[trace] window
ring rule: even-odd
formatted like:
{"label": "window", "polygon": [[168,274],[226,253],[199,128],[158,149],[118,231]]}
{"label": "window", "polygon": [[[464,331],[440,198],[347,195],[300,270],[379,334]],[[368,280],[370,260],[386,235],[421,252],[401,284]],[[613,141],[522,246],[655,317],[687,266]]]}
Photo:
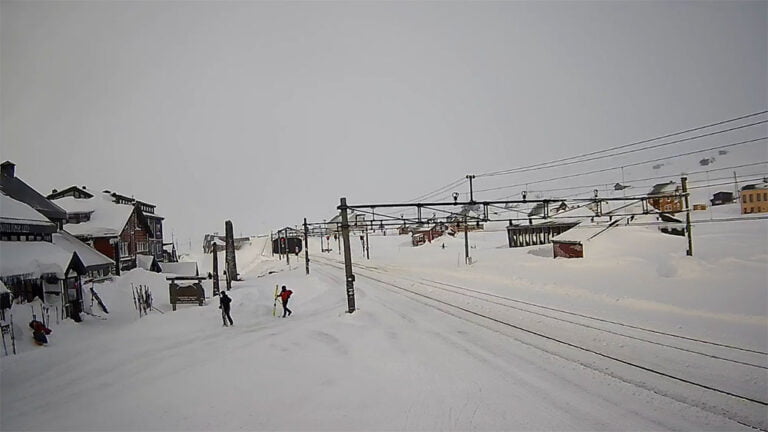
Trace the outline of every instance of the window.
{"label": "window", "polygon": [[148,250],[148,245],[146,241],[140,241],[138,242],[137,243],[137,252],[147,252]]}
{"label": "window", "polygon": [[748,197],[749,197],[749,201],[751,204],[754,200],[753,194],[749,194]]}
{"label": "window", "polygon": [[763,201],[768,201],[768,192],[764,192],[763,195]]}
{"label": "window", "polygon": [[120,255],[123,257],[128,256],[128,246],[126,242],[120,241],[119,243],[119,247]]}
{"label": "window", "polygon": [[760,202],[761,200],[761,195],[762,194],[758,193],[756,195],[756,201]]}
{"label": "window", "polygon": [[747,203],[747,195],[743,195],[742,198],[743,203]]}

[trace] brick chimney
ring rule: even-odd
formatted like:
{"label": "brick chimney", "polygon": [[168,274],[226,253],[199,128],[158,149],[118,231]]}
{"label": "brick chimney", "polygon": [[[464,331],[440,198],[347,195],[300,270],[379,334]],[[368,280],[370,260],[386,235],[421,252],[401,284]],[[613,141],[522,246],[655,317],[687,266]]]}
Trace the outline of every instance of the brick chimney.
{"label": "brick chimney", "polygon": [[6,161],[1,164],[0,165],[0,173],[4,176],[6,176],[12,178],[15,176],[15,164],[9,161]]}

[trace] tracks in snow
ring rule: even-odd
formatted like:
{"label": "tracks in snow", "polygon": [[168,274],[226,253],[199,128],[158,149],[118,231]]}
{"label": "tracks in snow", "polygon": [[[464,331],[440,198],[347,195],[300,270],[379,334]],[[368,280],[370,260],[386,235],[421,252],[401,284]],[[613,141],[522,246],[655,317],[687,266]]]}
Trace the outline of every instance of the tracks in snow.
{"label": "tracks in snow", "polygon": [[[409,277],[391,272],[385,267],[355,264],[356,274],[369,280],[384,288],[463,320],[491,329],[518,341],[659,394],[728,418],[746,426],[766,430],[768,423],[765,413],[768,397],[768,354],[760,350],[670,333],[529,302],[433,279]],[[342,264],[325,257],[316,257],[316,262],[343,270]]]}

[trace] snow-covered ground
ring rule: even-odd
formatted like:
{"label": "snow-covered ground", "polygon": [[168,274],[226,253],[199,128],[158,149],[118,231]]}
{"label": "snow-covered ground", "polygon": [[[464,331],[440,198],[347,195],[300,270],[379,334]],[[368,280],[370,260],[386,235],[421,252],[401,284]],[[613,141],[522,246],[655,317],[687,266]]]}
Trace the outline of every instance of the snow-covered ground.
{"label": "snow-covered ground", "polygon": [[[768,373],[768,220],[701,224],[694,227],[694,257],[685,256],[686,239],[661,234],[653,225],[613,228],[585,245],[585,259],[552,259],[550,246],[508,249],[505,231],[469,233],[473,266],[464,265],[464,237],[448,237],[414,248],[408,236],[370,236],[370,261],[364,258],[359,241],[352,241],[357,311],[348,315],[341,256],[332,241],[332,253],[321,253],[319,241],[310,239],[311,275],[304,275],[304,254],[292,258],[290,267],[270,254],[261,237],[237,254],[242,279],[230,290],[235,327],[222,327],[217,298],[209,298],[205,306],[183,305],[171,312],[165,276],[137,270],[95,287],[110,310],[106,320],[87,316],[84,322],[54,321],[48,347],[33,346],[27,323],[38,306],[16,305],[13,310],[19,355],[2,357],[1,430],[703,430],[767,429]],[[131,285],[150,285],[158,309],[141,318],[133,305]],[[294,291],[289,319],[272,317],[275,286],[284,284]],[[708,210],[705,219],[737,216],[737,204]],[[200,272],[208,272],[210,255],[201,256]]]}

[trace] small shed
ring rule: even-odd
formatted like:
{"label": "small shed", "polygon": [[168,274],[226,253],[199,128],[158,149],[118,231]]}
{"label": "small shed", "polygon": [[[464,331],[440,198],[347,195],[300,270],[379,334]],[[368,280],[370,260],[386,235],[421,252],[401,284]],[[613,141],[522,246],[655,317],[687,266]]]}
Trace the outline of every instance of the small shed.
{"label": "small shed", "polygon": [[615,219],[607,224],[592,224],[584,225],[580,224],[564,233],[552,238],[553,250],[553,257],[556,258],[560,257],[565,258],[584,258],[584,247],[587,242],[601,234],[617,224],[621,219]]}
{"label": "small shed", "polygon": [[509,247],[512,248],[546,244],[550,243],[552,238],[557,236],[565,232],[578,225],[578,222],[563,222],[547,221],[549,222],[533,225],[514,225],[510,224],[507,228]]}
{"label": "small shed", "polygon": [[298,255],[303,250],[303,232],[291,227],[286,227],[277,231],[275,237],[272,238],[272,251],[276,254],[282,254],[289,253]]}
{"label": "small shed", "polygon": [[446,228],[443,224],[435,224],[430,227],[418,229],[412,231],[412,245],[415,247],[430,242],[439,237],[445,232]]}
{"label": "small shed", "polygon": [[715,193],[710,201],[712,206],[717,206],[727,204],[734,202],[734,193],[726,191],[721,191]]}

